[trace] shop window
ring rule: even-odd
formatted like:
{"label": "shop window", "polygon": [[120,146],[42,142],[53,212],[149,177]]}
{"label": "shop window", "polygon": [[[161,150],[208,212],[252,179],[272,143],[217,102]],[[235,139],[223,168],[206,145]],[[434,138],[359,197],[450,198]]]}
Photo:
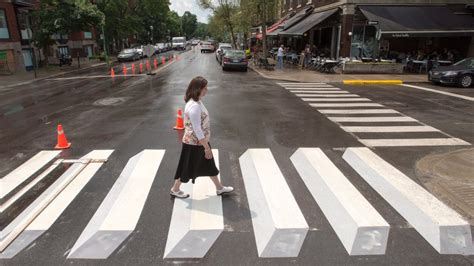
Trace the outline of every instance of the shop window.
{"label": "shop window", "polygon": [[10,39],[10,37],[7,22],[6,14],[4,9],[0,9],[0,39]]}
{"label": "shop window", "polygon": [[84,32],[84,39],[92,39],[92,32]]}
{"label": "shop window", "polygon": [[377,29],[373,26],[355,25],[352,32],[351,51],[351,57],[360,58],[364,57],[365,58],[374,58],[378,57],[378,41],[376,37]]}

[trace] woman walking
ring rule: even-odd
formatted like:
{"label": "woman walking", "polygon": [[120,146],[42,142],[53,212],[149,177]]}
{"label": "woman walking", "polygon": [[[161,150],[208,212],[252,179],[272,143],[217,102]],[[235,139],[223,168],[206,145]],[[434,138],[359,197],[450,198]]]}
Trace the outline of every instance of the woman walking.
{"label": "woman walking", "polygon": [[207,80],[202,77],[198,76],[191,81],[187,89],[185,96],[185,100],[186,104],[184,112],[184,120],[185,130],[184,134],[181,154],[177,170],[175,176],[175,181],[170,193],[171,196],[179,198],[186,198],[190,195],[180,190],[181,183],[186,183],[191,179],[193,184],[197,176],[209,176],[215,185],[217,196],[234,191],[233,187],[223,186],[217,177],[219,171],[216,167],[209,141],[210,139],[210,132],[209,113],[201,100],[207,93]]}

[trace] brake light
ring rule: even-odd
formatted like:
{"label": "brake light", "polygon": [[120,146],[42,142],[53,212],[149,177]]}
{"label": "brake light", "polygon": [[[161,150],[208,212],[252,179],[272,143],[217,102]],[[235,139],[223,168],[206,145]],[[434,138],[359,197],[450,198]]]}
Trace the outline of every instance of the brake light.
{"label": "brake light", "polygon": [[228,57],[224,57],[223,60],[225,62],[229,62],[229,58]]}

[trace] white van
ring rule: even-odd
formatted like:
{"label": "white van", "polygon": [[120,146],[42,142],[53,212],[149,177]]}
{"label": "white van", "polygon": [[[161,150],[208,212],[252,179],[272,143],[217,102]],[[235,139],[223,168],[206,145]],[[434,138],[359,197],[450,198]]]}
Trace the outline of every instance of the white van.
{"label": "white van", "polygon": [[175,50],[185,50],[186,46],[186,37],[173,37],[172,40],[172,48]]}

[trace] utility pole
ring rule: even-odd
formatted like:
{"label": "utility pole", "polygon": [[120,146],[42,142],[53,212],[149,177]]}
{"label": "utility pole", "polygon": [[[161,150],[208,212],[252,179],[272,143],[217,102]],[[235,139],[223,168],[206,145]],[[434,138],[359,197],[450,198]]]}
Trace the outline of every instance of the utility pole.
{"label": "utility pole", "polygon": [[36,58],[34,50],[32,49],[31,42],[30,25],[29,20],[30,16],[29,15],[29,10],[26,16],[27,31],[28,43],[30,54],[32,58],[33,64],[34,75],[35,79],[37,78],[36,63]]}

